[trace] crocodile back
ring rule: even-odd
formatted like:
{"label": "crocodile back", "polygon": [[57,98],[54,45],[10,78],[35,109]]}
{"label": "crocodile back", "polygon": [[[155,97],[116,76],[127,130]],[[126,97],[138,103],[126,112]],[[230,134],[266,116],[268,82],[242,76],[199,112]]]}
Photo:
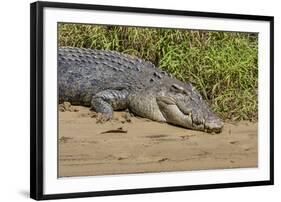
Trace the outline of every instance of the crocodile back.
{"label": "crocodile back", "polygon": [[147,87],[153,85],[153,86],[158,85],[164,82],[165,78],[169,77],[167,73],[157,68],[150,62],[127,55],[112,51],[107,51],[84,49],[77,48],[61,47],[58,53],[58,79],[59,95],[60,101],[70,101],[73,103],[88,105],[93,95],[101,91],[109,89],[126,89],[129,91],[136,91]]}

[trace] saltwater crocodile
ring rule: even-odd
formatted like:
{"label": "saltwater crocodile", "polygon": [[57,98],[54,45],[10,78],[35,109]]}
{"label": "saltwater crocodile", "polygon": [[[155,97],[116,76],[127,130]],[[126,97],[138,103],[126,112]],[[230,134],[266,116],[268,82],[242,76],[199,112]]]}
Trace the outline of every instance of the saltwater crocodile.
{"label": "saltwater crocodile", "polygon": [[124,54],[112,51],[107,51],[64,47],[60,47],[58,51],[58,77],[59,103],[67,101],[73,104],[77,104],[91,107],[91,109],[102,114],[105,119],[111,119],[113,116],[113,110],[119,110],[128,109],[136,115],[156,121],[165,122],[190,129],[199,130],[209,132],[220,132],[223,126],[223,122],[218,116],[214,114],[198,92],[191,84],[182,82],[174,78],[161,69],[157,68],[150,62]]}

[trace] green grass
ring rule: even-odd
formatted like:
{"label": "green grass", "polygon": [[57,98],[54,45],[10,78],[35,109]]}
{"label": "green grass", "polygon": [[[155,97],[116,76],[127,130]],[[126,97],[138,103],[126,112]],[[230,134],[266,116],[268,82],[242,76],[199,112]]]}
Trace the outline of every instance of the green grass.
{"label": "green grass", "polygon": [[258,76],[258,35],[250,33],[219,32],[164,29],[125,27],[70,24],[59,24],[59,46],[65,46],[82,47],[87,48],[109,50],[113,50],[132,55],[151,61],[157,66],[167,71],[180,80],[192,83],[209,103],[215,112],[225,119],[238,120],[250,120],[255,121],[258,117],[258,102],[257,98]]}

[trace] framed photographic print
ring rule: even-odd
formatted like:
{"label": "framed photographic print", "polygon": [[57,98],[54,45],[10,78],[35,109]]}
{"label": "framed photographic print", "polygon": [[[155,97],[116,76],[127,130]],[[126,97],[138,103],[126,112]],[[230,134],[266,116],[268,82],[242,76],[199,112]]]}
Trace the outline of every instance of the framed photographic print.
{"label": "framed photographic print", "polygon": [[112,195],[176,191],[266,185],[273,184],[273,61],[273,17],[265,16],[155,9],[49,2],[36,2],[31,4],[31,180],[31,197],[37,200]]}

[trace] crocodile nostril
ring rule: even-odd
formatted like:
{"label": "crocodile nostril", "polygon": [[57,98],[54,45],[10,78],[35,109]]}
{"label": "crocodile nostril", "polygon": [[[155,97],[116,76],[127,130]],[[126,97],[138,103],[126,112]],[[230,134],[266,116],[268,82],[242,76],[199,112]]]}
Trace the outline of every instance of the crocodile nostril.
{"label": "crocodile nostril", "polygon": [[224,124],[222,120],[216,117],[212,117],[208,118],[205,122],[205,129],[210,130],[208,131],[220,132],[222,129]]}

